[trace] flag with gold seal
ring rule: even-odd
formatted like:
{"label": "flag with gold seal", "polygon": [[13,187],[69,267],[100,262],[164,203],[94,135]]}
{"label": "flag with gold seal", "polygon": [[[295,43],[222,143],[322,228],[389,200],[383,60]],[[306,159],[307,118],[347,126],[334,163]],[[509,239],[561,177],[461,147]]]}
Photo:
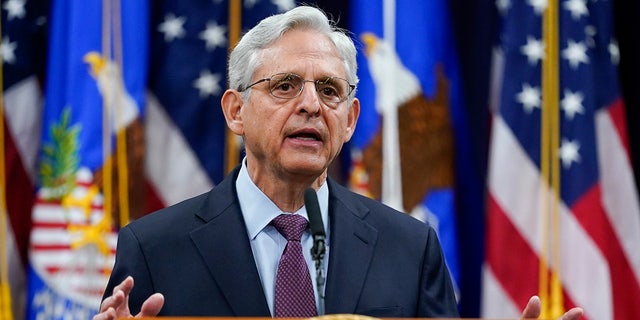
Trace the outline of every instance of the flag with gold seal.
{"label": "flag with gold seal", "polygon": [[[469,189],[474,187],[473,177],[464,170],[470,157],[466,118],[464,112],[457,58],[447,1],[387,0],[359,0],[352,2],[351,29],[357,38],[360,52],[358,58],[360,82],[356,94],[362,105],[358,125],[351,142],[350,187],[356,191],[370,196],[430,224],[437,232],[454,285],[460,284],[457,226],[457,205],[459,196],[475,193]],[[458,178],[458,174],[464,177],[464,181]]]}
{"label": "flag with gold seal", "polygon": [[50,21],[50,39],[41,149],[38,168],[38,189],[32,214],[33,226],[31,233],[29,257],[27,319],[87,319],[97,311],[114,259],[118,227],[127,223],[140,209],[136,201],[129,201],[141,191],[142,128],[140,117],[143,111],[147,52],[147,5],[145,1],[53,1]]}

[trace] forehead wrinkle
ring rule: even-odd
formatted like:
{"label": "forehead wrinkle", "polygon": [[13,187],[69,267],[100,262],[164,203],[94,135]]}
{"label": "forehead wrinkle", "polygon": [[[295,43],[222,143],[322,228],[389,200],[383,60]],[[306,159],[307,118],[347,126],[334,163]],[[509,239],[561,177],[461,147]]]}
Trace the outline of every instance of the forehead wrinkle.
{"label": "forehead wrinkle", "polygon": [[[293,73],[301,75],[311,69],[315,79],[323,77],[328,77],[335,76],[343,78],[347,75],[344,64],[338,53],[336,48],[332,41],[325,36],[315,32],[310,32],[302,30],[291,30],[267,47],[260,50],[259,57],[260,63],[255,73],[260,73],[260,77],[267,77],[277,73]],[[312,36],[313,44],[303,43],[292,43],[288,36],[297,32],[302,32]],[[336,69],[332,70],[328,70],[327,66],[331,65],[334,61]],[[292,64],[291,55],[295,60],[296,64]],[[279,58],[280,57],[287,57],[287,59]],[[269,71],[268,72],[264,70],[266,67]]]}

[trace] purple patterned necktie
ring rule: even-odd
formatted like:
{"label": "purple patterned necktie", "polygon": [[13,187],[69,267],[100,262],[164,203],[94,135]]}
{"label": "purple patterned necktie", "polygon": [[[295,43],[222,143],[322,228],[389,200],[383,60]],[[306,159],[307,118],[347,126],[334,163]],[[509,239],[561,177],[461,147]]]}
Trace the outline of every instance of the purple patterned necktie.
{"label": "purple patterned necktie", "polygon": [[317,315],[315,299],[313,288],[307,265],[304,259],[300,239],[309,222],[303,217],[296,214],[282,214],[272,220],[272,224],[288,241],[279,263],[276,277],[274,310],[275,308],[275,317],[312,317]]}

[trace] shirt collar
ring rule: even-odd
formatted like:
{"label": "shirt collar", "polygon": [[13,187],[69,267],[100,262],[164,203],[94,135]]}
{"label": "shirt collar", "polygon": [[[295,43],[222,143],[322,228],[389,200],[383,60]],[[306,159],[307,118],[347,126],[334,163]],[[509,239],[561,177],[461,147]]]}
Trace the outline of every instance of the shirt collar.
{"label": "shirt collar", "polygon": [[[240,206],[247,230],[250,239],[254,239],[273,219],[284,212],[277,207],[253,182],[249,176],[246,164],[246,158],[243,159],[241,168],[236,181],[236,189]],[[329,192],[326,180],[317,192],[318,199],[324,226],[328,237],[328,200]],[[303,216],[308,219],[306,209],[304,206],[295,213]]]}

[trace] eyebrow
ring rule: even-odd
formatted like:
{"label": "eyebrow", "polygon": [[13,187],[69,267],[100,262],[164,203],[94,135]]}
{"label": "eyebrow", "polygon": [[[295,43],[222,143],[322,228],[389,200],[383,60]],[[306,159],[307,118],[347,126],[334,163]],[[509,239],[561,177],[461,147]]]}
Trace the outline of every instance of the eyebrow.
{"label": "eyebrow", "polygon": [[[321,75],[317,77],[313,77],[314,80],[324,80],[330,78],[336,78],[347,79],[347,76],[343,76],[326,74],[321,74]],[[293,74],[298,76],[303,79],[306,79],[300,73],[287,71],[282,71],[278,72],[274,72],[263,77],[261,78],[269,78],[277,74]]]}

